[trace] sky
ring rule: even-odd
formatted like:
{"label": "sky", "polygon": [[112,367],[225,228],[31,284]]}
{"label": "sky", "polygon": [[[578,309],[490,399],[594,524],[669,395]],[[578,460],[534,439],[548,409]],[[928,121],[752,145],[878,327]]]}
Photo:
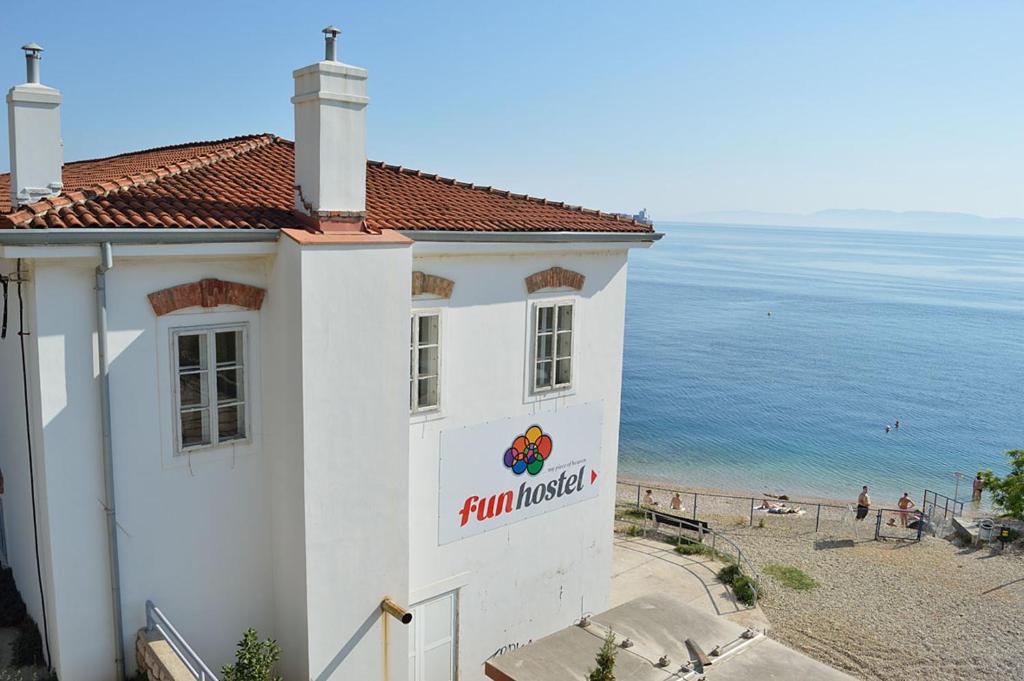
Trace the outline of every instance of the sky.
{"label": "sky", "polygon": [[[0,25],[0,85],[6,88],[25,80],[21,44],[33,41],[45,46],[41,80],[61,91],[65,160],[99,157],[142,148],[266,131],[292,138],[291,71],[323,57],[321,28],[332,23],[342,28],[338,59],[369,69],[368,152],[372,159],[603,210],[632,212],[646,206],[656,219],[668,220],[696,213],[741,210],[804,213],[831,208],[955,211],[991,216],[1024,216],[1024,2],[742,2],[673,0],[630,3],[587,0],[492,2],[302,1],[280,2],[57,2],[7,2]],[[7,135],[0,137],[0,171],[8,170]]]}

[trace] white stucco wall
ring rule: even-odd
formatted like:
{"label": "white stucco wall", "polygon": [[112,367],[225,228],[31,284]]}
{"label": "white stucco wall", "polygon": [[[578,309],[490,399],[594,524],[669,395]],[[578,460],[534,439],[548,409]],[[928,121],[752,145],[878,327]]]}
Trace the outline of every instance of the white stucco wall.
{"label": "white stucco wall", "polygon": [[[29,614],[43,633],[43,621],[35,552],[28,450],[19,331],[19,304],[16,283],[10,282],[8,293],[8,329],[6,339],[0,340],[0,452],[0,466],[4,479],[3,507],[5,537],[7,547],[6,562],[11,567],[18,588]],[[48,597],[52,590],[47,510],[43,498],[44,492],[39,453],[39,421],[34,386],[30,381],[29,390],[30,415],[35,451],[34,459],[37,489],[37,517],[40,539],[40,562],[45,593]],[[23,286],[25,325],[26,330],[34,329],[34,291],[31,271],[23,264],[23,269],[28,280]],[[36,362],[31,337],[26,336],[26,363],[29,376],[36,375]],[[0,274],[11,275],[17,271],[17,260],[0,258]],[[53,620],[53,597],[47,601],[48,619]]]}
{"label": "white stucco wall", "polygon": [[[213,670],[234,659],[233,648],[245,629],[252,626],[267,636],[274,632],[273,579],[271,544],[271,504],[267,494],[266,461],[271,456],[264,444],[262,314],[223,306],[214,309],[190,308],[156,318],[145,294],[209,277],[265,287],[267,264],[265,258],[173,258],[162,260],[118,257],[115,248],[115,267],[107,275],[112,427],[118,509],[123,603],[127,651],[131,651],[136,629],[145,625],[145,600],[153,599]],[[230,444],[184,456],[175,454],[173,423],[171,329],[237,322],[248,323],[247,379],[251,431],[249,443]]]}
{"label": "white stucco wall", "polygon": [[[254,344],[249,375],[254,388],[252,443],[178,458],[173,450],[169,331],[172,326],[244,321],[253,323],[252,337],[259,338],[259,315],[236,310],[205,311],[196,308],[157,318],[148,304],[145,293],[211,276],[265,286],[264,258],[232,259],[172,258],[166,261],[121,257],[115,248],[115,268],[107,275],[112,421],[127,665],[133,667],[132,646],[135,630],[145,624],[144,602],[154,599],[210,665],[217,667],[233,658],[233,646],[247,626],[273,631],[273,589],[269,533],[270,507],[266,493],[259,400],[260,362],[259,344]],[[95,339],[94,258],[38,260],[34,274],[39,406],[42,430],[37,449],[45,470],[43,481],[53,555],[53,596],[55,615],[50,625],[57,671],[64,678],[107,681],[115,669],[104,512]]]}
{"label": "white stucco wall", "polygon": [[308,631],[306,577],[305,491],[303,467],[303,357],[298,332],[302,323],[301,278],[301,249],[292,239],[281,239],[278,244],[278,253],[268,264],[267,292],[262,311],[262,331],[264,362],[264,440],[267,450],[274,453],[267,457],[266,496],[272,506],[270,522],[275,622],[273,634],[283,650],[279,669],[286,679],[309,679],[307,635]]}
{"label": "white stucco wall", "polygon": [[[247,255],[202,256],[193,248],[115,247],[115,267],[108,275],[112,413],[126,646],[144,619],[144,601],[154,599],[214,670],[232,659],[235,642],[250,625],[281,642],[286,679],[374,679],[407,677],[407,629],[391,620],[386,661],[380,599],[387,594],[408,605],[458,588],[460,679],[482,679],[482,663],[501,648],[541,637],[606,606],[610,569],[627,249],[510,245],[301,245],[285,239]],[[51,638],[61,678],[108,681],[114,668],[108,578],[94,326],[93,252],[70,249],[66,258],[36,260],[29,314],[36,328],[30,340],[34,377],[44,541],[44,571],[53,550]],[[438,462],[440,432],[511,416],[542,415],[574,404],[602,403],[600,495],[594,498],[486,533],[438,547]],[[172,327],[247,322],[250,329],[249,379],[253,429],[251,442],[184,457],[174,456],[170,340]],[[532,306],[537,300],[575,299],[574,388],[555,397],[538,398],[528,390]],[[7,478],[8,530],[19,583],[33,608],[34,569],[24,490],[11,487],[26,477],[18,390],[4,390],[2,467]],[[409,316],[411,307],[442,310],[442,410],[437,414],[408,415]],[[189,309],[156,318],[145,294],[210,276],[267,288],[260,313],[231,308]],[[523,277],[555,265],[586,275],[584,291],[548,290],[527,295]],[[409,298],[410,272],[415,269],[455,280],[452,299]],[[0,342],[0,380],[17,388],[16,342]]]}
{"label": "white stucco wall", "polygon": [[404,599],[409,586],[407,493],[409,480],[408,410],[407,401],[410,250],[407,244],[375,247],[323,246],[304,247],[301,260],[303,387],[305,520],[310,679],[384,679],[387,668],[392,681],[407,679],[407,639],[392,620],[387,643],[379,604],[385,595]]}
{"label": "white stucco wall", "polygon": [[[626,249],[585,252],[557,246],[431,246],[414,250],[414,269],[455,280],[451,300],[416,299],[412,307],[442,309],[442,411],[436,415],[412,416],[410,427],[411,600],[417,602],[459,587],[459,661],[461,680],[483,679],[483,662],[504,646],[522,645],[572,623],[584,612],[600,612],[607,604],[611,563],[612,519],[617,458],[626,272]],[[541,415],[575,404],[603,402],[601,489],[598,497],[453,543],[438,547],[438,462],[440,432],[511,416]],[[575,300],[576,353],[573,389],[560,396],[540,399],[529,392],[530,328],[533,302],[548,299]],[[523,278],[552,266],[560,266],[586,275],[584,290],[547,289],[528,295]]]}

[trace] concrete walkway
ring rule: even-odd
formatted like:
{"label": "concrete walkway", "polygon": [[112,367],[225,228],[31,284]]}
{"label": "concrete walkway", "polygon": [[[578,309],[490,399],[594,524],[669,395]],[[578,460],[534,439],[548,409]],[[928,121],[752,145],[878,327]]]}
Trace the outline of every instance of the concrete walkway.
{"label": "concrete walkway", "polygon": [[736,601],[729,589],[717,579],[716,574],[724,565],[704,556],[687,556],[676,553],[672,545],[639,537],[617,537],[614,541],[610,607],[615,607],[639,597],[654,594],[669,596],[679,602],[759,631],[768,631],[770,624],[760,607],[750,608]]}

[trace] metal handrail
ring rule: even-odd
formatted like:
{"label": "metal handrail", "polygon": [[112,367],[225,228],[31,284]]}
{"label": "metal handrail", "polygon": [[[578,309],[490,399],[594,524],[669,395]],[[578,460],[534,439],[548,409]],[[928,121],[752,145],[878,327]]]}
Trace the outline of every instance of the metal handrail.
{"label": "metal handrail", "polygon": [[173,626],[167,618],[152,601],[146,600],[146,629],[148,633],[158,632],[198,681],[219,681],[217,677]]}
{"label": "metal handrail", "polygon": [[[933,500],[932,505],[936,516],[939,508],[943,508],[943,523],[951,512],[953,517],[959,517],[963,515],[964,502],[958,500],[925,488],[922,508],[927,508],[930,494]],[[944,505],[940,507],[940,498],[946,501]]]}
{"label": "metal handrail", "polygon": [[[709,534],[711,538],[711,551],[731,558],[730,554],[721,551],[716,547],[717,542],[725,542],[736,552],[736,565],[745,565],[751,578],[754,592],[754,604],[750,607],[755,607],[760,596],[760,574],[738,545],[726,536],[717,532],[709,527],[705,529],[698,525],[697,532],[700,544],[704,544],[704,537]],[[648,519],[653,519],[654,510],[644,509],[642,532],[646,535],[648,529],[647,524]],[[678,523],[677,528],[677,540],[682,540],[683,523]],[[617,521],[637,526],[635,521],[623,518],[616,518]],[[664,525],[673,523],[660,523]]]}

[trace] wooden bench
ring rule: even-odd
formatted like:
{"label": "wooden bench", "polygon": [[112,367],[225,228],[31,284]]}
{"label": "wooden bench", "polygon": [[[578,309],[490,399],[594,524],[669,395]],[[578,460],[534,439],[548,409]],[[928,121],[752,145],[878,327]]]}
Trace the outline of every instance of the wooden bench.
{"label": "wooden bench", "polygon": [[661,524],[668,524],[676,528],[697,532],[699,536],[703,537],[704,533],[708,532],[709,528],[708,522],[691,518],[687,518],[653,510],[648,510],[649,516],[655,524],[656,528]]}

